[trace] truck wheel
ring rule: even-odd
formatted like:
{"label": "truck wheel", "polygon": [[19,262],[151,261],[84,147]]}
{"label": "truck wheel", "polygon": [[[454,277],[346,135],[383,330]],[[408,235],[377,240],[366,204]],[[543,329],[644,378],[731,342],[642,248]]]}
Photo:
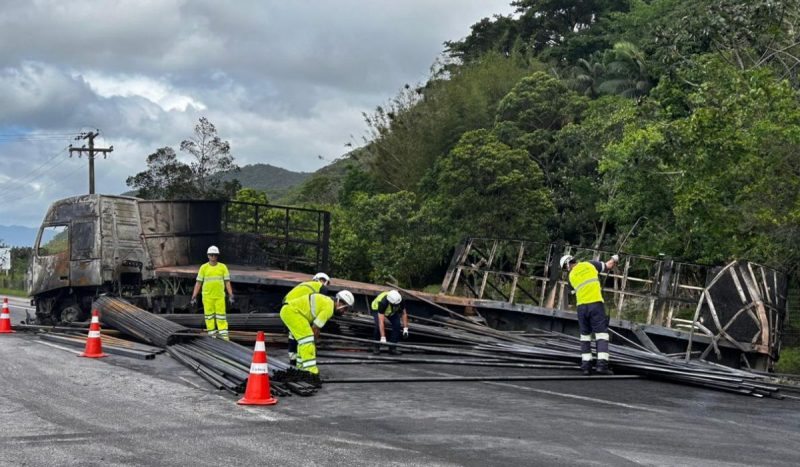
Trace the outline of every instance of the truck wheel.
{"label": "truck wheel", "polygon": [[72,305],[63,309],[61,313],[61,322],[65,323],[69,323],[81,321],[83,318],[83,312],[80,307],[76,305]]}

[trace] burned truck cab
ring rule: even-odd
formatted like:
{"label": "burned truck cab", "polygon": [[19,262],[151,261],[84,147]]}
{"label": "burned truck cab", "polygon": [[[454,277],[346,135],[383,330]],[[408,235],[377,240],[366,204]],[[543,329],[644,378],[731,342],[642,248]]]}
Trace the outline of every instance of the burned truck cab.
{"label": "burned truck cab", "polygon": [[57,201],[49,208],[38,233],[28,273],[28,292],[33,298],[37,313],[37,322],[48,323],[80,321],[88,317],[92,301],[97,295],[107,292],[138,291],[143,281],[151,279],[154,275],[151,263],[141,235],[141,227],[136,198],[104,195],[84,195]]}

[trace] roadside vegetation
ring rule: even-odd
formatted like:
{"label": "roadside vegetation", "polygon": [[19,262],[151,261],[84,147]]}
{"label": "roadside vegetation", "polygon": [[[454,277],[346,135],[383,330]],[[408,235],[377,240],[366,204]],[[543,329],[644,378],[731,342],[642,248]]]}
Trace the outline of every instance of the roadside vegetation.
{"label": "roadside vegetation", "polygon": [[[335,170],[320,171],[291,191],[291,202],[332,210],[332,272],[342,278],[380,282],[396,277],[402,285],[420,288],[440,282],[454,246],[465,236],[512,237],[544,242],[555,240],[610,249],[642,215],[650,219],[626,245],[628,252],[712,264],[743,258],[788,271],[794,285],[798,279],[800,224],[800,46],[800,2],[784,0],[595,0],[589,1],[515,0],[516,14],[486,18],[475,24],[466,39],[449,42],[426,82],[405,85],[395,98],[365,115],[368,131],[363,142],[348,142],[357,148],[335,163]],[[249,198],[253,193],[238,193],[235,184],[221,185],[208,174],[235,167],[227,145],[209,122],[200,121],[194,138],[180,148],[198,159],[196,164],[177,166],[172,148],[161,148],[148,158],[149,171],[128,180],[144,196],[175,197],[184,194]],[[797,352],[788,349],[780,365],[795,365]]]}

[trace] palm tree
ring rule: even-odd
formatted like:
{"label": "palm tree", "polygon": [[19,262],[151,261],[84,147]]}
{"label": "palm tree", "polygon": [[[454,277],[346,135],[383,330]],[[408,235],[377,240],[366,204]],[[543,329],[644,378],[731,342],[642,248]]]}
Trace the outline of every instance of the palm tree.
{"label": "palm tree", "polygon": [[606,73],[602,82],[598,87],[598,91],[603,94],[613,94],[633,98],[640,97],[646,94],[652,87],[652,83],[644,53],[633,44],[629,42],[617,42],[612,49],[606,51],[603,56]]}

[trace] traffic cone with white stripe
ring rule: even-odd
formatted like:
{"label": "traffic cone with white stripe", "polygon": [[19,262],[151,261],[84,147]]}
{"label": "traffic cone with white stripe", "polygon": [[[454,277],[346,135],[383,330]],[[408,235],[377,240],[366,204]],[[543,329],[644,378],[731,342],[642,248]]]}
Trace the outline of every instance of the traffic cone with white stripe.
{"label": "traffic cone with white stripe", "polygon": [[5,297],[3,303],[2,310],[0,313],[0,334],[11,333],[17,332],[11,328],[11,323],[7,297]]}
{"label": "traffic cone with white stripe", "polygon": [[237,402],[241,405],[273,405],[277,403],[276,399],[272,397],[271,393],[268,369],[267,356],[265,348],[264,333],[259,331],[256,340],[253,357],[245,393],[244,397]]}
{"label": "traffic cone with white stripe", "polygon": [[93,358],[99,358],[109,356],[102,352],[101,336],[99,318],[99,312],[95,309],[92,313],[92,317],[85,349],[85,351],[79,355],[80,357]]}

